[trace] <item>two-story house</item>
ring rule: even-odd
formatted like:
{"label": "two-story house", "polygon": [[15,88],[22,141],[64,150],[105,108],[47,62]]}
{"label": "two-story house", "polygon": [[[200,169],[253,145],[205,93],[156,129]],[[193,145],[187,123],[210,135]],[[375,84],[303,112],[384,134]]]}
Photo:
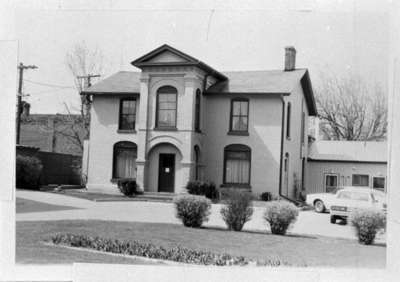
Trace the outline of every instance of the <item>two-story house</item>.
{"label": "two-story house", "polygon": [[95,84],[82,93],[92,97],[90,143],[85,154],[88,158],[88,189],[100,189],[105,192],[116,191],[116,180],[123,178],[135,178],[141,189],[147,192],[184,192],[186,183],[196,179],[212,181],[219,187],[238,187],[250,190],[256,194],[269,191],[275,196],[294,197],[295,187],[299,189],[304,182],[307,157],[308,140],[306,130],[309,115],[316,115],[316,107],[309,75],[307,69],[295,69],[296,50],[292,47],[285,48],[285,65],[284,70],[220,72],[197,59],[167,45],[164,45],[133,61],[132,65],[139,68],[140,72],[119,72]]}

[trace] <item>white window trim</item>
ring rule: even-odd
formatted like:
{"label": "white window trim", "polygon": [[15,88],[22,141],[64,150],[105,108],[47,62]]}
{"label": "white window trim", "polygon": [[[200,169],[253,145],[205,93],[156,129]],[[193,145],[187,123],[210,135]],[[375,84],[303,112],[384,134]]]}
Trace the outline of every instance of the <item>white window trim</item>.
{"label": "white window trim", "polygon": [[[358,187],[371,187],[371,175],[367,173],[355,173],[351,175],[351,186]],[[353,182],[353,176],[356,175],[368,176],[368,186],[354,185]]]}
{"label": "white window trim", "polygon": [[381,189],[379,188],[375,188],[374,185],[374,178],[384,178],[384,186],[383,188],[385,192],[386,188],[386,180],[387,182],[386,176],[382,176],[374,175],[372,176],[371,187],[374,189]]}
{"label": "white window trim", "polygon": [[340,174],[338,173],[324,173],[324,179],[323,177],[324,185],[325,192],[327,192],[326,177],[329,176],[336,176],[337,178],[337,184],[336,188],[338,188],[340,185],[339,180],[340,182]]}

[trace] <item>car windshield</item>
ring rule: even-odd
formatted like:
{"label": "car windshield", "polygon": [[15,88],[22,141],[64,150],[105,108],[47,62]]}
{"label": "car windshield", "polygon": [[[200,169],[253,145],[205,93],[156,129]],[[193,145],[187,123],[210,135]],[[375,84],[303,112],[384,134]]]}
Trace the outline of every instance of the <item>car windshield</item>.
{"label": "car windshield", "polygon": [[384,193],[380,193],[374,192],[372,194],[374,199],[378,201],[379,202],[385,202],[386,200],[386,195]]}

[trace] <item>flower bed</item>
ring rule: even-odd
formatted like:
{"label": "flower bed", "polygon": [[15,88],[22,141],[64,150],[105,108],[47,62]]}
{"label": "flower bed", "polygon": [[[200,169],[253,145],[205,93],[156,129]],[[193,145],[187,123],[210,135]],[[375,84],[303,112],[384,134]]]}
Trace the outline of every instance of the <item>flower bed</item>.
{"label": "flower bed", "polygon": [[242,266],[252,264],[275,266],[284,265],[278,260],[270,260],[259,262],[252,261],[242,256],[234,256],[227,254],[219,254],[201,250],[194,250],[178,246],[168,249],[148,243],[144,243],[136,241],[123,241],[112,239],[108,239],[97,237],[92,237],[84,235],[66,234],[58,234],[51,237],[52,244],[91,249],[106,252],[139,256],[155,259],[169,260],[178,262],[203,265],[214,265],[219,266],[234,265],[238,265]]}

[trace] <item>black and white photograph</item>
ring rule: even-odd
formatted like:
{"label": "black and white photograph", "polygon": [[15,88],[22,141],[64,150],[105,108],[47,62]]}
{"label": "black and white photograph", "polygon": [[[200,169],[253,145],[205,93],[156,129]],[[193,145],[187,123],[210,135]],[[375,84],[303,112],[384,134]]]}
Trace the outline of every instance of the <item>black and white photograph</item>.
{"label": "black and white photograph", "polygon": [[[7,1],[2,12],[4,22],[0,47],[0,69],[3,96],[1,120],[4,136],[1,150],[3,187],[0,201],[2,226],[1,249],[6,281],[266,281],[270,272],[273,281],[389,281],[385,273],[395,269],[397,232],[400,221],[396,211],[398,204],[399,141],[400,97],[400,4],[390,0],[210,1],[63,1]],[[292,279],[285,276],[286,271],[292,272]]]}

